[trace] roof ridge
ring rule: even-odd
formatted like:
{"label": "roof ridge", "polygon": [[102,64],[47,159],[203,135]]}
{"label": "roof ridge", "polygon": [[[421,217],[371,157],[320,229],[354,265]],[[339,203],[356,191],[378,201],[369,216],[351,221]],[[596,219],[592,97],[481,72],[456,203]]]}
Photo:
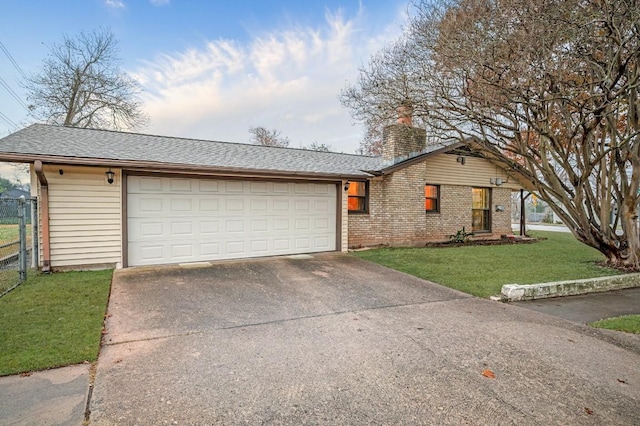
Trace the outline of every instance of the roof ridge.
{"label": "roof ridge", "polygon": [[379,157],[366,155],[329,151],[321,151],[309,149],[292,147],[270,146],[249,143],[225,141],[213,140],[174,136],[163,135],[108,129],[85,128],[43,123],[34,123],[30,126],[40,126],[75,131],[91,131],[129,135],[176,140],[211,143],[215,143],[246,146],[252,146],[264,148],[280,149],[307,152],[314,152],[324,154],[328,154],[341,155],[362,158],[377,158]]}

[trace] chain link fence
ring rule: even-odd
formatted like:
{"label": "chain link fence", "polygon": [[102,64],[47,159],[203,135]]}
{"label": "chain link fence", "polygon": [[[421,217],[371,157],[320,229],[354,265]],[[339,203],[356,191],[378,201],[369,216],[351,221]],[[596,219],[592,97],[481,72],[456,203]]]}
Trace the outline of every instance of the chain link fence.
{"label": "chain link fence", "polygon": [[37,221],[32,219],[37,217],[37,199],[21,198],[0,198],[0,298],[26,280],[29,269],[37,266],[37,238],[33,237],[37,234]]}

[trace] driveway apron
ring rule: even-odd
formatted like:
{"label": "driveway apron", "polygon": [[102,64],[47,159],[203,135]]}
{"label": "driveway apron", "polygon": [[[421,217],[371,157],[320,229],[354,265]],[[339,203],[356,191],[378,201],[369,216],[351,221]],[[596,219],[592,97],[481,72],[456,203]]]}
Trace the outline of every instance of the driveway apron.
{"label": "driveway apron", "polygon": [[220,263],[207,266],[148,268],[115,271],[104,342],[98,363],[91,407],[91,425],[124,424],[354,424],[640,424],[640,338],[616,333],[607,333],[530,310],[475,298],[344,254],[327,254]]}

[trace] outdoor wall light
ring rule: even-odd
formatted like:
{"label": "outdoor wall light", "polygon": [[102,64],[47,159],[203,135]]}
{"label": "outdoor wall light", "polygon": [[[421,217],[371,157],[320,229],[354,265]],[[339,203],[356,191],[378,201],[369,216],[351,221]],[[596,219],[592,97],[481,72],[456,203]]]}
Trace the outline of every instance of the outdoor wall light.
{"label": "outdoor wall light", "polygon": [[113,184],[114,180],[115,174],[110,168],[106,173],[107,181],[109,184]]}
{"label": "outdoor wall light", "polygon": [[350,181],[346,181],[345,185],[344,186],[344,191],[348,191],[350,186]]}
{"label": "outdoor wall light", "polygon": [[463,165],[464,165],[466,160],[464,156],[458,156],[456,159],[457,162]]}

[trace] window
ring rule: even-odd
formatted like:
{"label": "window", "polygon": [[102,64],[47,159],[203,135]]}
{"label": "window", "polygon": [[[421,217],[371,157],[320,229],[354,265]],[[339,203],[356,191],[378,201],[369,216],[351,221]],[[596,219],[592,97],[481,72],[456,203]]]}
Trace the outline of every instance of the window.
{"label": "window", "polygon": [[368,182],[350,182],[348,193],[348,209],[349,213],[368,213]]}
{"label": "window", "polygon": [[472,230],[475,232],[491,231],[490,197],[490,188],[472,188]]}
{"label": "window", "polygon": [[439,195],[440,189],[439,185],[432,185],[426,184],[424,189],[425,201],[425,213],[439,213],[440,209],[440,204]]}

